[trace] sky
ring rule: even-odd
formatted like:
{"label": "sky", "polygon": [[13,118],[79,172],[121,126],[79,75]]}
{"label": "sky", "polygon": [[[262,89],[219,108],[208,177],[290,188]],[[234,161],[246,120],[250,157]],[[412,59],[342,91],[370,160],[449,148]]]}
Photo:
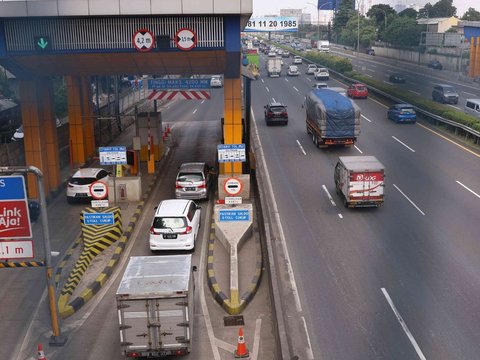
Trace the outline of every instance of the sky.
{"label": "sky", "polygon": [[[279,9],[283,8],[304,9],[303,12],[312,14],[312,20],[316,20],[317,16],[317,10],[316,8],[317,0],[253,0],[253,15],[256,17],[267,15],[279,14]],[[474,8],[478,11],[480,11],[480,0],[453,0],[453,4],[457,9],[457,16],[461,17],[468,9],[470,7]],[[418,3],[421,7],[429,1],[432,5],[438,1],[435,0],[372,0],[372,4],[384,3],[393,6],[397,3],[407,4],[414,3]]]}

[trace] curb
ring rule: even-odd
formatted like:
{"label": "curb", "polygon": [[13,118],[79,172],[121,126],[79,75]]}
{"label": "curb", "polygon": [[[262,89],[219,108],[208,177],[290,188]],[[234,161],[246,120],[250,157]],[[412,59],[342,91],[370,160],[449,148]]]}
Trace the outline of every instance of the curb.
{"label": "curb", "polygon": [[[121,255],[127,244],[145,205],[156,183],[161,168],[170,154],[170,148],[167,146],[165,153],[160,162],[159,167],[155,173],[141,200],[137,206],[131,219],[115,248],[114,253],[108,262],[105,268],[99,276],[90,284],[84,289],[80,295],[67,304],[69,297],[60,297],[58,301],[59,314],[64,319],[72,315],[76,312],[92,298],[105,284],[113,272],[121,257]],[[55,280],[59,279],[62,270],[73,252],[74,248],[82,241],[81,235],[68,251],[66,257],[60,264],[56,272]]]}
{"label": "curb", "polygon": [[255,273],[251,280],[247,291],[244,292],[240,298],[240,303],[237,305],[232,305],[229,298],[226,295],[221,289],[215,277],[214,264],[215,231],[215,223],[212,216],[208,246],[207,261],[207,279],[208,285],[214,298],[217,302],[225,311],[231,315],[240,314],[252,300],[258,289],[260,282],[262,273],[263,259],[261,241],[259,236],[255,236],[256,256]]}

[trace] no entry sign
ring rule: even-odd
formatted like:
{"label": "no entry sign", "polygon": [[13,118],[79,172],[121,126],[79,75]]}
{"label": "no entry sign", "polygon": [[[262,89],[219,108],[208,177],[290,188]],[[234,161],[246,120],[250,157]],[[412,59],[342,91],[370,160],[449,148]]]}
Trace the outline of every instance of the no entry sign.
{"label": "no entry sign", "polygon": [[175,37],[175,41],[178,49],[186,51],[193,49],[196,45],[197,41],[195,33],[191,29],[185,28],[181,28],[183,29],[178,30]]}
{"label": "no entry sign", "polygon": [[229,178],[225,181],[224,188],[225,192],[229,195],[237,195],[241,192],[242,188],[242,183],[239,179],[235,178],[231,177],[233,178]]}
{"label": "no entry sign", "polygon": [[90,185],[89,190],[90,194],[93,199],[98,200],[104,199],[107,197],[108,193],[108,185],[101,181],[97,181],[95,182],[94,182]]}

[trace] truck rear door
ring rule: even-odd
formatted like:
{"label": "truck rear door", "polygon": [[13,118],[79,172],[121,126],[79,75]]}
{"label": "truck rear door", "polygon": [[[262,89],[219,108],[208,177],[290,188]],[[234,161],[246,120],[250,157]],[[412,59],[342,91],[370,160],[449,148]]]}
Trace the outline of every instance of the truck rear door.
{"label": "truck rear door", "polygon": [[190,340],[187,298],[183,297],[180,298],[168,298],[141,300],[122,300],[122,328],[123,342],[132,344],[126,347],[125,351],[133,351],[150,350],[159,352],[162,355],[168,355],[170,351],[187,346]]}
{"label": "truck rear door", "polygon": [[352,172],[350,176],[349,193],[350,201],[367,202],[374,202],[383,201],[384,189],[384,171],[365,171],[363,172]]}

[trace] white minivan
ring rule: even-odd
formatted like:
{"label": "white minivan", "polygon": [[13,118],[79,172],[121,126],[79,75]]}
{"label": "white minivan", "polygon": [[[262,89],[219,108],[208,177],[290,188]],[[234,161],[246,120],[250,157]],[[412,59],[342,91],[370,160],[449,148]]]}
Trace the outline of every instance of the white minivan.
{"label": "white minivan", "polygon": [[480,99],[467,99],[464,108],[464,112],[475,117],[480,118]]}

